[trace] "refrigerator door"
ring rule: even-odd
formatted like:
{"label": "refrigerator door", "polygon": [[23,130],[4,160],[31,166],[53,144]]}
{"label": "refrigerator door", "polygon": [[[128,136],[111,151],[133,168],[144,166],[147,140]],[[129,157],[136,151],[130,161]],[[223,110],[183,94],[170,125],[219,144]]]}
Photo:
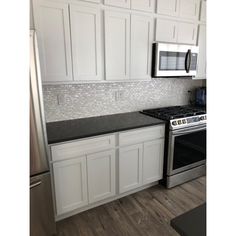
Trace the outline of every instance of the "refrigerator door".
{"label": "refrigerator door", "polygon": [[48,171],[47,173],[33,177],[30,178],[30,236],[50,236],[55,235],[56,231],[56,227],[54,219],[53,205],[51,187],[50,177],[50,173]]}
{"label": "refrigerator door", "polygon": [[33,176],[45,172],[49,170],[47,155],[47,141],[45,123],[43,109],[42,93],[42,89],[40,69],[38,53],[37,45],[37,41],[35,31],[31,31],[30,34],[30,176]]}

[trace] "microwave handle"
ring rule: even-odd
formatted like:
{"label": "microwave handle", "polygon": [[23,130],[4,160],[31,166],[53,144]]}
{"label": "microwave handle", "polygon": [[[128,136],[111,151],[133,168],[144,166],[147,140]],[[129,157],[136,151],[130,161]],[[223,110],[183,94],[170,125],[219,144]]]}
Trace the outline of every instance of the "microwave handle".
{"label": "microwave handle", "polygon": [[189,49],[186,54],[185,61],[185,69],[187,73],[189,73],[191,64],[191,50]]}

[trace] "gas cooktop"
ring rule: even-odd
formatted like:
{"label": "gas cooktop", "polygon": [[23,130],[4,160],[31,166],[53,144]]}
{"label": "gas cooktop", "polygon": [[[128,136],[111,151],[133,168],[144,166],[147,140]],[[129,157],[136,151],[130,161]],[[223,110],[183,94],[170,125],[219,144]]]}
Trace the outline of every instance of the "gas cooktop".
{"label": "gas cooktop", "polygon": [[142,113],[150,116],[158,118],[163,120],[170,121],[170,128],[172,129],[181,128],[189,126],[196,125],[203,123],[206,123],[206,109],[203,107],[199,107],[187,105],[185,106],[175,106],[152,109],[144,110],[143,109]]}

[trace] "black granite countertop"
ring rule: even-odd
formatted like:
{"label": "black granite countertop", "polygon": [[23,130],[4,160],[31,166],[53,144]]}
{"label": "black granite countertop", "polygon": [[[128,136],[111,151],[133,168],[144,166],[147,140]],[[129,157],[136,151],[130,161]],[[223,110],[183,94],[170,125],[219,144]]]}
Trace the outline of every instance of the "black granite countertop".
{"label": "black granite countertop", "polygon": [[171,226],[182,236],[206,236],[206,203],[203,204],[171,220]]}
{"label": "black granite countertop", "polygon": [[49,122],[46,126],[47,128],[48,144],[58,143],[67,141],[105,134],[132,129],[150,126],[161,124],[165,124],[165,121],[142,114],[138,112],[129,112],[131,113],[126,113],[110,115],[87,118],[69,120],[54,122]]}

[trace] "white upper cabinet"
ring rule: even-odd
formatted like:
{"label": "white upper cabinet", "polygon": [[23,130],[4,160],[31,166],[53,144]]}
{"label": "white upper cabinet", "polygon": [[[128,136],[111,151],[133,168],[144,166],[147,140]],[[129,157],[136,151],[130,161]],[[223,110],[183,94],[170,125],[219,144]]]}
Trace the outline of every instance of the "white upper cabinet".
{"label": "white upper cabinet", "polygon": [[101,20],[100,9],[89,5],[88,6],[78,5],[70,5],[71,29],[72,50],[73,66],[73,70],[74,80],[96,80],[101,79]]}
{"label": "white upper cabinet", "polygon": [[197,24],[192,23],[180,22],[178,24],[178,35],[177,42],[180,43],[195,45],[196,45],[197,37]]}
{"label": "white upper cabinet", "polygon": [[200,25],[199,27],[198,44],[199,48],[198,61],[197,74],[195,78],[196,79],[206,79],[206,25]]}
{"label": "white upper cabinet", "polygon": [[206,2],[207,1],[203,0],[201,2],[201,7],[200,20],[205,22],[206,20]]}
{"label": "white upper cabinet", "polygon": [[197,20],[199,15],[199,12],[200,0],[178,0],[180,1],[179,6],[179,16],[182,18],[189,18],[187,19]]}
{"label": "white upper cabinet", "polygon": [[104,199],[115,195],[115,172],[116,174],[115,165],[115,152],[114,150],[110,150],[108,151],[101,152],[99,153],[95,153],[87,156],[88,179],[88,187],[89,203],[91,203],[102,200]]}
{"label": "white upper cabinet", "polygon": [[197,24],[186,22],[180,22],[167,19],[165,19],[157,18],[156,31],[156,41],[166,42],[173,43],[180,43],[187,44],[196,45],[197,37]]}
{"label": "white upper cabinet", "polygon": [[[82,0],[83,1],[96,3],[100,3],[102,1],[100,0]],[[81,0],[79,0],[77,0],[79,1]]]}
{"label": "white upper cabinet", "polygon": [[177,36],[178,22],[171,20],[157,18],[156,31],[156,41],[168,42],[173,43],[177,42]]}
{"label": "white upper cabinet", "polygon": [[153,18],[145,16],[139,15],[131,15],[131,61],[130,78],[133,79],[141,79],[150,78],[151,60],[151,48],[153,40]]}
{"label": "white upper cabinet", "polygon": [[143,184],[145,184],[153,182],[162,179],[163,175],[163,168],[164,148],[164,139],[160,139],[156,140],[147,142],[144,143],[143,162]]}
{"label": "white upper cabinet", "polygon": [[71,211],[88,204],[87,191],[87,186],[86,157],[84,156],[73,159],[59,162],[53,164],[54,184],[55,188],[56,206],[57,215],[59,215]]}
{"label": "white upper cabinet", "polygon": [[118,80],[129,79],[130,55],[130,14],[112,11],[105,11],[105,62],[106,76],[106,80]]}
{"label": "white upper cabinet", "polygon": [[157,14],[172,16],[177,16],[178,14],[178,0],[157,0]]}
{"label": "white upper cabinet", "polygon": [[35,27],[37,32],[39,48],[42,76],[42,80],[45,81],[55,82],[56,81],[72,81],[72,70],[71,53],[70,32],[69,13],[68,4],[60,2],[56,2],[44,0],[33,0],[34,17]]}
{"label": "white upper cabinet", "polygon": [[104,4],[118,7],[125,8],[130,8],[130,0],[104,0]]}
{"label": "white upper cabinet", "polygon": [[131,0],[131,9],[143,11],[149,12],[153,12],[154,11],[155,1],[156,0]]}
{"label": "white upper cabinet", "polygon": [[136,144],[138,145],[133,145],[125,147],[120,148],[119,153],[119,193],[122,193],[136,188],[141,186],[142,184],[142,161],[143,145],[141,144]]}

